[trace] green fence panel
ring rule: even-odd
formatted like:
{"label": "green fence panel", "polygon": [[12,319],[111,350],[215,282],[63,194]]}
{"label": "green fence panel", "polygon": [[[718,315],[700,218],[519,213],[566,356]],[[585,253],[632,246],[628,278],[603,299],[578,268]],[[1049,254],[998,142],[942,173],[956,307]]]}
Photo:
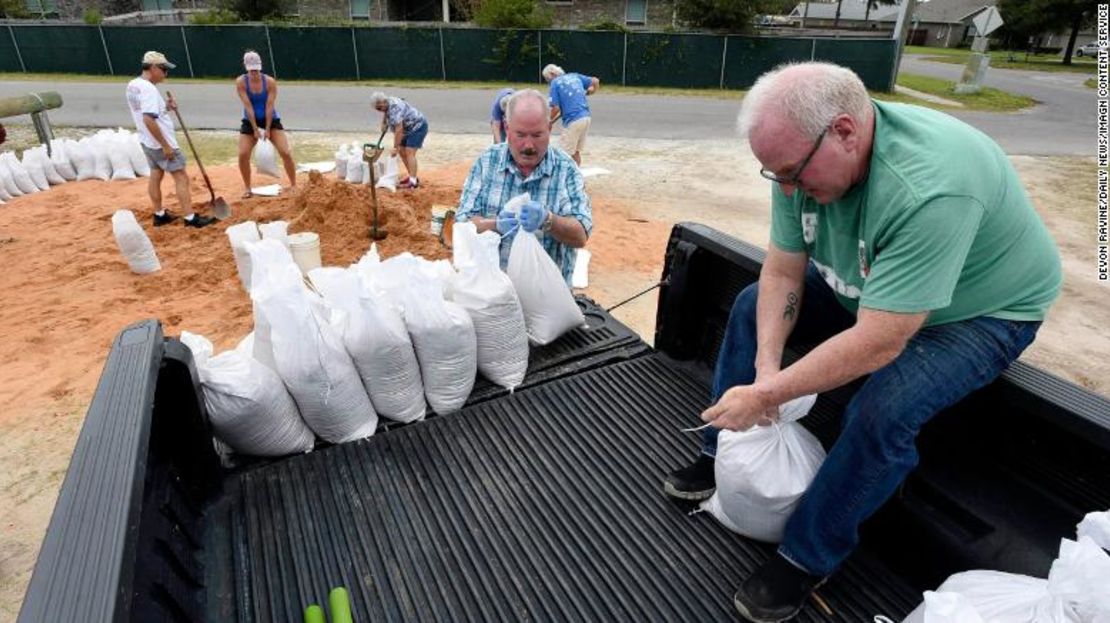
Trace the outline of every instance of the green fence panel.
{"label": "green fence panel", "polygon": [[539,55],[539,31],[517,30],[455,29],[443,29],[443,46],[447,79],[512,83],[537,82]]}
{"label": "green fence panel", "polygon": [[273,55],[273,61],[277,75],[284,79],[327,79],[356,80],[354,45],[350,28],[334,27],[271,27],[269,32]]}
{"label": "green fence panel", "polygon": [[13,40],[13,34],[7,25],[0,25],[0,72],[21,72],[22,70]]}
{"label": "green fence panel", "polygon": [[359,72],[362,79],[404,78],[440,80],[444,77],[440,53],[440,39],[439,30],[435,28],[363,28],[354,29]]}
{"label": "green fence panel", "polygon": [[171,76],[189,76],[189,65],[182,33],[180,26],[146,26],[142,27],[120,26],[104,26],[103,31],[114,71],[117,75],[138,75],[141,71],[141,60],[145,51],[154,50],[162,52],[177,68],[171,71]]}
{"label": "green fence panel", "polygon": [[869,90],[891,91],[893,87],[892,79],[894,58],[896,43],[894,39],[842,40],[817,39],[813,59],[831,62],[850,68],[858,74]]}
{"label": "green fence panel", "polygon": [[[186,26],[186,39],[195,77],[237,77],[245,72],[242,63],[242,56],[246,50],[252,49],[258,52],[262,59],[265,73],[272,74],[271,58],[266,36],[266,29],[262,26]],[[325,59],[324,51],[320,51],[316,58]],[[328,57],[327,62],[333,60]]]}
{"label": "green fence panel", "polygon": [[628,38],[625,74],[627,85],[676,87],[681,88],[715,88],[720,86],[722,54],[725,37],[710,35],[639,33],[629,33]]}
{"label": "green fence panel", "polygon": [[724,85],[727,88],[748,89],[760,75],[783,63],[793,61],[809,61],[813,50],[813,39],[772,38],[734,36],[728,36]]}
{"label": "green fence panel", "polygon": [[99,30],[96,26],[63,25],[55,26],[27,26],[13,27],[17,43],[28,72],[50,72],[100,74],[110,74],[109,68]]}
{"label": "green fence panel", "polygon": [[566,72],[575,72],[596,77],[604,84],[621,84],[625,34],[618,32],[602,32],[545,30],[540,32],[540,56],[537,63],[538,67],[534,79],[541,80],[540,72],[545,65],[553,63],[563,67]]}

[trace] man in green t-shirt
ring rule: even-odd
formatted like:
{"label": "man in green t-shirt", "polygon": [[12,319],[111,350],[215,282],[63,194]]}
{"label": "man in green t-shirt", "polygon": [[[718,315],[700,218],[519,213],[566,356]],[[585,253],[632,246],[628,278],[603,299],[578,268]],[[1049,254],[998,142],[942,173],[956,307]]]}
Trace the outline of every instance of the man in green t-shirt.
{"label": "man in green t-shirt", "polygon": [[[739,126],[763,167],[760,174],[773,182],[771,242],[758,282],[741,292],[733,307],[714,376],[713,405],[701,415],[709,426],[698,460],[664,479],[665,493],[686,500],[706,499],[715,491],[714,460],[719,429],[744,430],[776,418],[779,405],[801,396],[830,390],[870,374],[845,409],[841,435],[786,524],[779,552],[744,581],[733,599],[738,610],[750,621],[783,621],[797,614],[814,587],[836,570],[858,544],[858,526],[891,496],[917,463],[916,434],[932,416],[992,381],[1029,345],[1062,284],[1058,251],[1001,148],[981,132],[945,114],[913,106],[872,101],[858,77],[848,69],[823,62],[783,66],[762,76],[743,99]],[[809,353],[785,369],[781,360],[788,336],[792,344],[815,345]]]}

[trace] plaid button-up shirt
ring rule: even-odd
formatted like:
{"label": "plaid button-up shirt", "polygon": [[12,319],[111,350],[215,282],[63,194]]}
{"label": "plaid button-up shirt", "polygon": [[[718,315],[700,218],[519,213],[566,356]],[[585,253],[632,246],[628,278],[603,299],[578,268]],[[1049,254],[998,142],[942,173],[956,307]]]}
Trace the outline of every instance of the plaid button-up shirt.
{"label": "plaid button-up shirt", "polygon": [[[513,160],[507,142],[488,147],[474,164],[465,182],[456,215],[456,221],[464,222],[474,217],[494,218],[512,197],[525,193],[558,216],[572,217],[580,222],[588,236],[592,230],[592,211],[589,197],[585,192],[583,178],[572,159],[557,147],[550,146],[538,166],[525,178]],[[569,286],[578,251],[558,241],[550,234],[538,230],[534,233],[560,270]],[[502,238],[500,253],[502,269],[506,266],[512,241],[518,230]]]}

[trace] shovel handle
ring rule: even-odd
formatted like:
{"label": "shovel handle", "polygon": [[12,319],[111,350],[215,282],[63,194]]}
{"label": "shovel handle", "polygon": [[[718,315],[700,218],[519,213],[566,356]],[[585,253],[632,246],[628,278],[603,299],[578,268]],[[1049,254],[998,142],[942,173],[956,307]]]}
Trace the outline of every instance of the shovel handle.
{"label": "shovel handle", "polygon": [[175,116],[185,135],[187,142],[201,172],[206,185],[210,193],[212,203],[215,204],[216,199],[212,185],[197,152],[186,127],[177,108],[176,101],[168,90],[166,95],[175,100],[173,110]]}

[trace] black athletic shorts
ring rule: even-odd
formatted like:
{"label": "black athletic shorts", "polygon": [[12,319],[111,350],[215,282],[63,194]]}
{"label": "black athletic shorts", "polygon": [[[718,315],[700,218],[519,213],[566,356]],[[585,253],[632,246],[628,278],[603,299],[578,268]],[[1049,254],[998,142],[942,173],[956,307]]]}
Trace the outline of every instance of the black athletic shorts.
{"label": "black athletic shorts", "polygon": [[[250,136],[255,134],[249,120],[243,119],[240,129],[240,134]],[[271,121],[271,130],[284,130],[280,119],[275,119]]]}

